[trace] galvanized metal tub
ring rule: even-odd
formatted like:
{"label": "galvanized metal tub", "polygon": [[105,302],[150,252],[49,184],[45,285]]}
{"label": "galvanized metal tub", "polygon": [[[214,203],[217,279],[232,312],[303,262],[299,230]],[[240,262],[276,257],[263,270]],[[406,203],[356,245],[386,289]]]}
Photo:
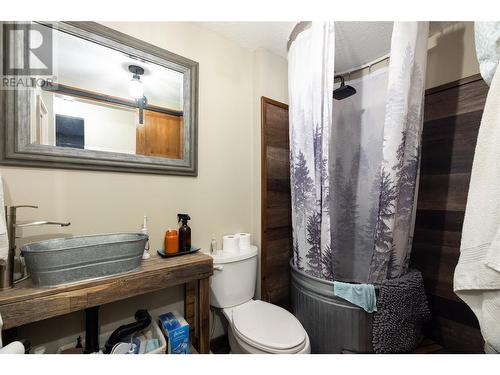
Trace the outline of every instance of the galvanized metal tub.
{"label": "galvanized metal tub", "polygon": [[21,251],[25,259],[27,267],[34,285],[40,287],[52,287],[88,279],[99,278],[129,272],[139,267],[148,236],[140,233],[118,233],[114,234],[106,234],[82,236],[77,236],[66,238],[54,239],[28,244],[21,247]]}
{"label": "galvanized metal tub", "polygon": [[344,352],[367,353],[373,352],[372,343],[372,315],[360,308],[334,295],[333,282],[313,277],[297,269],[290,261],[291,273],[291,297],[292,311],[304,327],[310,338],[312,353],[340,353]]}

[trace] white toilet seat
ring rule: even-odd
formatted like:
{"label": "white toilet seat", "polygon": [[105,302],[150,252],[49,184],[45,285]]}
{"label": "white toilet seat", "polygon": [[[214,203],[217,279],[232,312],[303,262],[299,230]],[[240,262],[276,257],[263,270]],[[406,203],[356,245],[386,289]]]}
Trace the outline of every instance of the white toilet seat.
{"label": "white toilet seat", "polygon": [[[228,333],[230,346],[232,354],[287,354],[286,352],[273,353],[256,348],[248,344],[242,340],[235,336],[234,331],[231,326]],[[309,337],[306,334],[306,340],[303,349],[297,352],[291,353],[287,353],[290,354],[310,354],[311,352]]]}
{"label": "white toilet seat", "polygon": [[306,353],[310,352],[310,344],[307,334],[301,324],[291,313],[280,307],[266,302],[251,300],[235,307],[224,309],[223,311],[231,326],[231,331],[233,338],[238,344],[244,352],[254,353],[285,354]]}
{"label": "white toilet seat", "polygon": [[306,345],[307,340],[306,340],[297,346],[287,349],[274,349],[253,341],[239,333],[233,325],[233,333],[236,339],[240,345],[250,347],[250,351],[254,351],[256,349],[264,353],[273,354],[295,354],[303,350]]}

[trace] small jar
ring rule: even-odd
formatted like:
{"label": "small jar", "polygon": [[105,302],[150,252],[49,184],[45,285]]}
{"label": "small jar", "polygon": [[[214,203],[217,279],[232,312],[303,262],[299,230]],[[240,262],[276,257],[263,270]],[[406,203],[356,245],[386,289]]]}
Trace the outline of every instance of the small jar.
{"label": "small jar", "polygon": [[170,229],[166,231],[165,235],[164,244],[164,248],[165,252],[170,254],[179,252],[179,241],[178,234],[176,230],[170,230]]}

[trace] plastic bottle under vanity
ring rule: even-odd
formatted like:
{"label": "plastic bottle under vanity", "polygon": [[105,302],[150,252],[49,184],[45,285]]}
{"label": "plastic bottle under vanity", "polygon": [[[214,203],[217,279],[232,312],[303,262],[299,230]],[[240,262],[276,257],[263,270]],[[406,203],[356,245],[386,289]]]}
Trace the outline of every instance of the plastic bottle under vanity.
{"label": "plastic bottle under vanity", "polygon": [[142,259],[145,260],[150,258],[149,250],[150,248],[149,237],[149,233],[147,225],[147,222],[148,220],[146,215],[144,215],[143,220],[143,224],[141,229],[141,233],[147,235],[148,235],[148,239],[145,245],[144,251],[143,254]]}

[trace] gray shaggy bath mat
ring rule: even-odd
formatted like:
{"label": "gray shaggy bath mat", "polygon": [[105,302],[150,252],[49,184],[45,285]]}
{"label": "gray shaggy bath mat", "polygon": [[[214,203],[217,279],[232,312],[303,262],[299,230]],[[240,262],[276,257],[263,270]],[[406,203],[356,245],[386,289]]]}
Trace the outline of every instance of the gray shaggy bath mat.
{"label": "gray shaggy bath mat", "polygon": [[430,314],[421,273],[417,270],[412,269],[405,275],[396,279],[389,279],[377,285],[379,292],[377,299],[377,311],[373,315],[372,338],[373,349],[375,353],[403,353],[413,351],[423,338],[422,330],[423,326],[430,318]]}

